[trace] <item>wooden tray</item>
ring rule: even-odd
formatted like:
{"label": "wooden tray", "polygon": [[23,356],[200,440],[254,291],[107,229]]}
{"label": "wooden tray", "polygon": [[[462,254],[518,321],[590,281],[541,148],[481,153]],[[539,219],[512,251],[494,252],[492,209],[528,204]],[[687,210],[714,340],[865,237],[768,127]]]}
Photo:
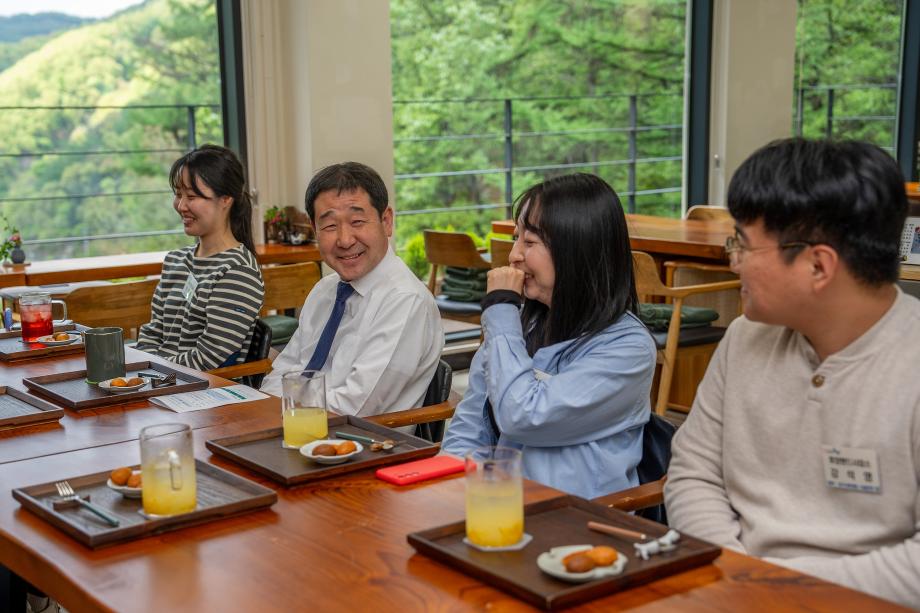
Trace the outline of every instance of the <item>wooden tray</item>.
{"label": "wooden tray", "polygon": [[[534,538],[523,550],[512,552],[481,552],[463,543],[465,528],[464,521],[409,534],[408,542],[419,552],[510,593],[531,604],[547,609],[557,609],[607,595],[614,592],[707,563],[720,555],[721,548],[682,534],[676,550],[652,556],[646,561],[637,556],[631,540],[607,535],[589,530],[586,524],[591,520],[642,532],[658,538],[669,530],[666,526],[595,504],[573,495],[525,505],[525,532]],[[580,544],[609,545],[628,557],[628,563],[621,574],[579,584],[556,579],[540,570],[536,562],[538,555],[555,547]]]}
{"label": "wooden tray", "polygon": [[64,414],[64,410],[45,401],[30,395],[17,389],[4,386],[0,386],[0,429],[5,429],[38,423],[59,420]]}
{"label": "wooden tray", "polygon": [[291,486],[365,469],[403,462],[435,455],[439,448],[435,443],[352,416],[330,416],[328,420],[329,438],[335,438],[334,431],[340,431],[360,435],[378,440],[389,439],[403,442],[389,451],[371,452],[366,444],[363,451],[342,464],[326,465],[316,463],[301,455],[298,449],[282,448],[283,431],[280,427],[241,435],[215,439],[206,441],[206,447],[213,453],[227,458],[286,486]]}
{"label": "wooden tray", "polygon": [[[53,332],[70,331],[78,329],[77,325],[69,319],[60,323],[55,323],[53,326]],[[14,338],[21,339],[21,326],[18,322],[14,324],[14,329],[11,331],[0,331],[0,339]]]}
{"label": "wooden tray", "polygon": [[[21,330],[0,332],[0,361],[11,361],[35,358],[50,355],[60,355],[84,352],[85,348],[82,338],[70,344],[49,346],[39,343],[26,343],[22,342]],[[79,330],[75,324],[59,324],[54,326],[54,332]]]}
{"label": "wooden tray", "polygon": [[187,373],[157,362],[144,361],[126,364],[126,377],[131,377],[142,371],[154,371],[165,374],[176,373],[176,384],[157,388],[153,388],[147,385],[137,391],[119,394],[111,394],[85,381],[86,371],[82,370],[25,378],[23,380],[24,385],[34,392],[51,399],[68,408],[75,410],[80,410],[116,404],[121,404],[155,396],[185,392],[208,388],[209,384],[208,380]]}
{"label": "wooden tray", "polygon": [[142,500],[126,498],[106,485],[110,471],[67,479],[76,492],[118,517],[121,521],[121,526],[112,527],[89,511],[79,506],[55,509],[53,503],[58,497],[54,482],[13,489],[13,497],[29,510],[90,548],[96,548],[137,539],[271,506],[277,501],[277,494],[272,490],[200,460],[196,460],[196,488],[198,508],[192,512],[165,518],[148,519],[139,512],[142,508]]}

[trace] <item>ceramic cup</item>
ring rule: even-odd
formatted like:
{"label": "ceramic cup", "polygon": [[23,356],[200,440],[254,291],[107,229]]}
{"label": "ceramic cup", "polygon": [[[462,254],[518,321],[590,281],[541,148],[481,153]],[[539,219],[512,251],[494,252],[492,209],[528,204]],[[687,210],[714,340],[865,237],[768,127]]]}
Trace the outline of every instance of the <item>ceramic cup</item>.
{"label": "ceramic cup", "polygon": [[117,377],[122,377],[126,376],[124,346],[122,329],[118,327],[101,327],[86,330],[82,332],[86,357],[86,381],[91,384],[97,384],[102,381]]}

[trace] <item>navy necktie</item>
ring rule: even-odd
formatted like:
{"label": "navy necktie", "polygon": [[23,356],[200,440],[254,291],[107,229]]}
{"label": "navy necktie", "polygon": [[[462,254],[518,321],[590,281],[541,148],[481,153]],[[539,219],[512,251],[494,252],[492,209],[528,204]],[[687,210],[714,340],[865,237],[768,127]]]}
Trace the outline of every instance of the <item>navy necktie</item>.
{"label": "navy necktie", "polygon": [[340,281],[337,288],[336,297],[332,312],[326,323],[314,352],[307,365],[305,371],[322,369],[327,360],[334,338],[343,316],[347,300],[354,291],[353,287],[348,283]]}

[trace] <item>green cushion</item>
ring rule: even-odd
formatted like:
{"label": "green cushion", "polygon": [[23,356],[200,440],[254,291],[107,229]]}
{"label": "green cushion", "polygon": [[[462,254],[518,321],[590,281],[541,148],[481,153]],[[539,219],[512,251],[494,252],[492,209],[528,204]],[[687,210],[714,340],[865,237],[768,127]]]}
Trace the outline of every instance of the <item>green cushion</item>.
{"label": "green cushion", "polygon": [[445,268],[445,278],[465,279],[467,280],[476,279],[485,282],[488,273],[488,269],[477,269],[454,267],[449,266]]}
{"label": "green cushion", "polygon": [[[655,331],[663,331],[668,329],[673,311],[673,305],[667,304],[660,304],[640,303],[639,317],[649,328]],[[683,306],[681,310],[681,329],[707,326],[719,318],[718,312],[708,308]]]}
{"label": "green cushion", "polygon": [[282,315],[270,315],[260,319],[272,329],[272,345],[288,342],[298,328],[298,319],[293,317]]}

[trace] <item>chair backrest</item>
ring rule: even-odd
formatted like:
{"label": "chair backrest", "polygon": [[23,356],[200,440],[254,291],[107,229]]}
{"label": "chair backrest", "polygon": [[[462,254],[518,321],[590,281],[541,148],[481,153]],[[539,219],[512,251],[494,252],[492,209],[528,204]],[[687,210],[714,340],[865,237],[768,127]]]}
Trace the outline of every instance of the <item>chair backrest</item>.
{"label": "chair backrest", "polygon": [[659,276],[658,270],[655,261],[648,253],[637,251],[632,251],[634,273],[637,292],[641,301],[647,302],[651,296],[668,296],[672,294],[671,289],[664,285]]}
{"label": "chair backrest", "polygon": [[731,220],[732,218],[727,208],[718,206],[706,205],[694,205],[686,212],[686,219],[691,220]]}
{"label": "chair backrest", "polygon": [[510,240],[492,238],[490,242],[491,266],[494,268],[504,266],[508,266],[510,262],[510,253],[514,245],[514,241]]}
{"label": "chair backrest", "polygon": [[[432,380],[428,387],[424,401],[424,406],[430,406],[447,401],[450,394],[452,382],[452,369],[442,358],[439,362]],[[443,438],[446,425],[444,420],[433,422],[417,424],[415,435],[426,440],[439,443]]]}
{"label": "chair backrest", "polygon": [[[271,347],[272,339],[272,328],[258,318],[255,321],[255,325],[249,349],[246,357],[245,362],[253,362],[268,358]],[[259,373],[242,377],[245,384],[257,389],[260,385],[266,373]]]}
{"label": "chair backrest", "polygon": [[261,272],[265,289],[263,305],[260,314],[265,317],[271,311],[300,308],[304,303],[309,293],[322,276],[317,262],[304,262],[295,264],[263,266]]}
{"label": "chair backrest", "polygon": [[430,291],[434,292],[438,266],[447,266],[480,269],[489,269],[491,265],[477,250],[476,246],[471,237],[465,233],[423,230],[426,257],[431,266],[431,272],[428,285]]}
{"label": "chair backrest", "polygon": [[[666,475],[671,457],[671,442],[677,428],[662,417],[652,412],[649,421],[645,426],[643,432],[643,451],[641,460],[636,468],[640,485],[646,483],[657,481]],[[667,524],[667,519],[664,504],[643,509],[637,513],[641,516],[663,524]]]}
{"label": "chair backrest", "polygon": [[114,326],[123,328],[125,338],[136,338],[138,329],[141,325],[149,322],[151,318],[151,301],[159,279],[154,278],[141,281],[116,283],[106,286],[97,286],[78,288],[65,297],[69,318],[75,322],[89,327]]}

